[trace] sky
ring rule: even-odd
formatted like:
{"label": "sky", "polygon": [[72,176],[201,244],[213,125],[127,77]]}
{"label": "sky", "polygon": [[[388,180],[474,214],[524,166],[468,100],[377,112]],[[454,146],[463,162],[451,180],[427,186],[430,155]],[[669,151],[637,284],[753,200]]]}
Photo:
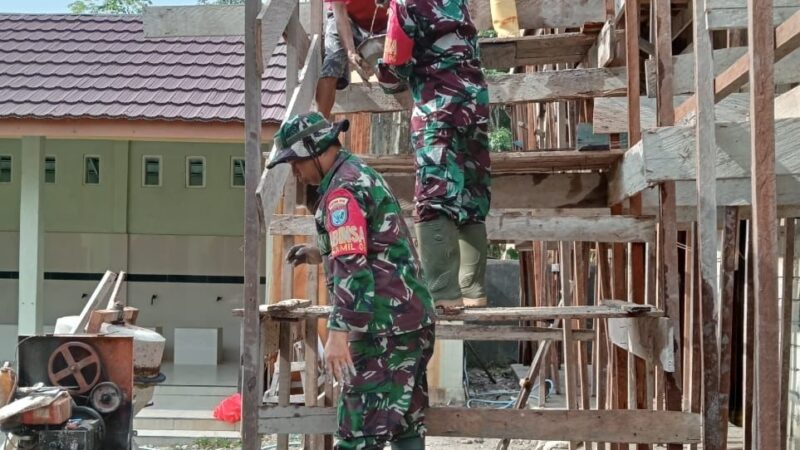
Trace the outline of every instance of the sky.
{"label": "sky", "polygon": [[[74,0],[0,0],[0,12],[5,13],[69,13],[68,5]],[[174,5],[190,5],[197,4],[197,0],[152,0],[152,4],[157,6]]]}

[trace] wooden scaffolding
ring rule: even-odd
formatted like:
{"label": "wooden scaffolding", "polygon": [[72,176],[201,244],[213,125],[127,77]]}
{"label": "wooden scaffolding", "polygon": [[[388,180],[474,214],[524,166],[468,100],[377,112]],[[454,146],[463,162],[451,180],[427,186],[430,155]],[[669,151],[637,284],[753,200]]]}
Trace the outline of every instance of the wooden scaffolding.
{"label": "wooden scaffolding", "polygon": [[[515,139],[525,151],[493,154],[493,209],[487,225],[490,240],[517,244],[521,251],[521,306],[470,310],[440,318],[436,337],[451,340],[517,340],[526,342],[531,363],[514,410],[433,407],[425,414],[430,435],[501,438],[498,448],[507,448],[508,439],[560,440],[600,449],[649,448],[660,442],[672,450],[702,443],[706,450],[725,449],[731,401],[742,405],[746,449],[785,449],[795,217],[800,217],[800,161],[792,147],[800,128],[800,68],[800,4],[795,0],[517,0],[523,37],[481,39],[483,67],[513,70],[488,77],[491,104],[507,106]],[[294,0],[247,0],[245,6],[160,7],[147,10],[144,25],[148,36],[242,35],[245,41],[246,178],[245,274],[242,353],[243,449],[258,450],[261,434],[279,434],[279,449],[288,449],[288,433],[306,435],[306,449],[329,448],[335,427],[335,387],[319,372],[319,321],[328,314],[318,270],[294,269],[281,261],[286,248],[315,234],[313,222],[286,164],[260,174],[264,161],[261,152],[261,73],[285,41],[287,116],[310,110],[321,63],[323,18],[322,0],[300,3]],[[368,114],[364,124],[388,112],[408,110],[408,99],[391,97],[357,82],[338,94],[335,114]],[[404,205],[412,204],[413,163],[403,147],[398,155],[364,155],[370,164],[385,175]],[[536,379],[558,376],[560,369],[565,373],[565,409],[527,409],[526,403]],[[491,28],[488,0],[470,0],[473,18],[480,30]],[[277,382],[265,398],[265,364],[277,355]],[[292,396],[293,370],[302,372],[303,395]],[[259,295],[259,266],[266,260],[267,295]],[[778,264],[783,259],[783,294],[778,293]],[[596,266],[596,285],[589,286],[589,265]],[[780,232],[785,236],[785,252],[778,249]],[[295,342],[305,342],[302,353],[295,351]],[[558,283],[551,264],[558,262]],[[587,305],[590,291],[598,301]],[[375,144],[386,136],[372,134]],[[509,319],[517,325],[496,325]]]}

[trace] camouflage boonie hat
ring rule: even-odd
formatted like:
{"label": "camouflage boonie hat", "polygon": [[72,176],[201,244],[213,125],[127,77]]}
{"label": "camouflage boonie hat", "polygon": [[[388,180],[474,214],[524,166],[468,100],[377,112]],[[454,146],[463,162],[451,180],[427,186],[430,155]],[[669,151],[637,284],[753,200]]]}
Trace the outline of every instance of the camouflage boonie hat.
{"label": "camouflage boonie hat", "polygon": [[282,123],[278,131],[274,136],[274,141],[277,151],[269,162],[266,168],[271,168],[282,163],[312,158],[326,151],[338,138],[339,133],[349,130],[349,121],[345,120],[331,124],[319,112],[311,112],[293,116]]}

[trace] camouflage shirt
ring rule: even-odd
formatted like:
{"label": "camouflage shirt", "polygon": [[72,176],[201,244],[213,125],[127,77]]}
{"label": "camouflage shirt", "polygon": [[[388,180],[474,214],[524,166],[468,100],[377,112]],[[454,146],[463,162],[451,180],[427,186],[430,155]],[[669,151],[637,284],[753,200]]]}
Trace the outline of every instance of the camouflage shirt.
{"label": "camouflage shirt", "polygon": [[319,248],[324,257],[328,286],[333,310],[329,317],[328,328],[334,330],[383,335],[400,334],[418,330],[432,324],[434,320],[433,301],[422,278],[422,270],[399,204],[382,177],[356,157],[342,150],[319,186],[320,200],[315,217]]}
{"label": "camouflage shirt", "polygon": [[409,85],[415,106],[412,119],[412,131],[428,126],[467,127],[488,122],[489,111],[487,86],[480,65],[476,29],[470,17],[467,0],[390,0],[390,14],[395,15],[404,33],[414,41],[411,61],[401,66],[395,66],[379,61],[377,77],[386,93],[398,93]]}

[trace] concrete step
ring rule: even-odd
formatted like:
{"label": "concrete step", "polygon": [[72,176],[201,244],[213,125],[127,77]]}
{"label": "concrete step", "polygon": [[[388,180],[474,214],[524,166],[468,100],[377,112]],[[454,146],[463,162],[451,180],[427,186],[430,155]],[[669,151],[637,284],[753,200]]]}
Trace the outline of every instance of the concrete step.
{"label": "concrete step", "polygon": [[240,433],[235,431],[201,431],[179,430],[138,430],[134,441],[140,446],[170,446],[186,444],[192,444],[202,439],[209,439],[238,441],[241,437]]}
{"label": "concrete step", "polygon": [[239,432],[239,424],[231,424],[219,421],[213,418],[212,411],[208,410],[170,410],[146,408],[139,413],[134,419],[134,428],[138,430],[157,431],[215,431]]}

